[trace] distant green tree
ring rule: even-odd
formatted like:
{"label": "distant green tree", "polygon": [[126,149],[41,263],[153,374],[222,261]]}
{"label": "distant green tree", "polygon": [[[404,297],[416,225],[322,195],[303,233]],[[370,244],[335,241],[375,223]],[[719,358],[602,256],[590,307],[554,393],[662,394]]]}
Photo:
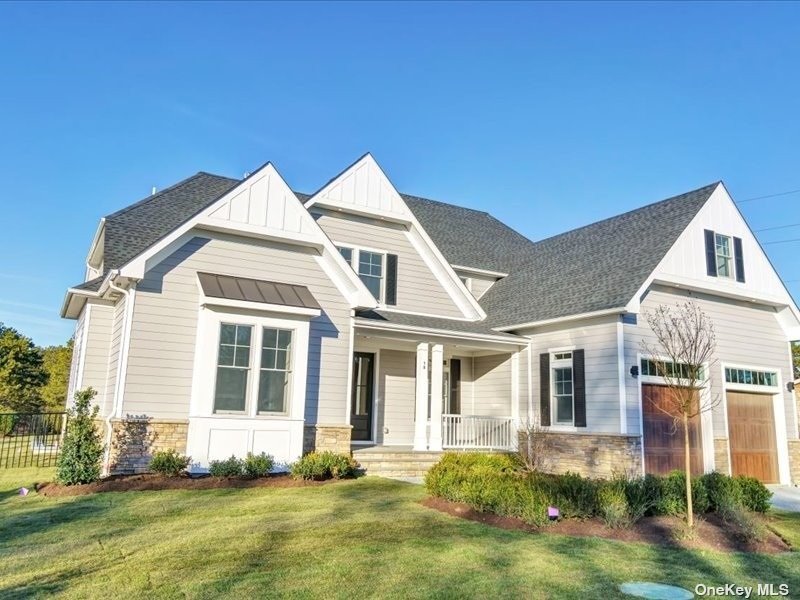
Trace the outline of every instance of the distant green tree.
{"label": "distant green tree", "polygon": [[48,376],[48,383],[40,390],[44,409],[54,412],[64,411],[66,404],[73,349],[73,338],[65,344],[57,346],[50,346],[43,349],[43,367]]}
{"label": "distant green tree", "polygon": [[42,351],[34,345],[31,339],[21,334],[16,330],[0,323],[0,409],[15,412],[30,412],[40,410],[43,404],[41,390],[48,380],[48,376],[43,367],[43,358]]}
{"label": "distant green tree", "polygon": [[794,374],[795,378],[800,378],[800,342],[792,342],[792,351],[794,366],[795,373]]}

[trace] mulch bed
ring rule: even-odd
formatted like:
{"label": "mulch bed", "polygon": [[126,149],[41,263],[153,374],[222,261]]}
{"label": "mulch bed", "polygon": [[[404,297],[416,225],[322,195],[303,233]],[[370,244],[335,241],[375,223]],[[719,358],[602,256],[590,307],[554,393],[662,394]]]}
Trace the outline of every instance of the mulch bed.
{"label": "mulch bed", "polygon": [[285,488],[325,485],[328,481],[317,481],[297,480],[286,474],[278,474],[256,479],[229,478],[205,476],[191,477],[187,476],[175,477],[168,477],[152,474],[139,474],[137,475],[113,475],[95,483],[71,486],[64,486],[51,482],[36,485],[36,491],[40,494],[51,497],[74,496],[106,492],[148,491],[169,490],[201,490],[231,488],[260,488],[264,487]]}
{"label": "mulch bed", "polygon": [[695,517],[695,532],[692,540],[680,535],[685,523],[680,518],[663,516],[643,518],[629,528],[615,529],[609,528],[600,519],[564,519],[542,527],[533,526],[517,518],[478,512],[466,504],[453,502],[434,497],[429,497],[420,502],[425,506],[450,515],[504,529],[543,534],[558,534],[583,537],[597,537],[628,542],[641,542],[675,548],[713,550],[723,552],[752,552],[772,554],[790,551],[791,547],[771,530],[762,542],[747,542],[730,524],[723,522],[715,513]]}

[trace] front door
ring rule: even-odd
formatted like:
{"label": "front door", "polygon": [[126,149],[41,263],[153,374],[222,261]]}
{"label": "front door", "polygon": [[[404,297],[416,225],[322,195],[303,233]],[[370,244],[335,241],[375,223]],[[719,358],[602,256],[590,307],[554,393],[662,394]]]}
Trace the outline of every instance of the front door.
{"label": "front door", "polygon": [[353,381],[351,409],[352,441],[372,441],[373,408],[374,404],[374,361],[375,355],[371,353],[355,352],[353,358]]}

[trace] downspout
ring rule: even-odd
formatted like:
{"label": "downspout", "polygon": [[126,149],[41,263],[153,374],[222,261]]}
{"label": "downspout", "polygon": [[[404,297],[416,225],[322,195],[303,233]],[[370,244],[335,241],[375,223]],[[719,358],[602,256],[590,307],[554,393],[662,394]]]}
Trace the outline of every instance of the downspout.
{"label": "downspout", "polygon": [[127,353],[123,352],[124,347],[128,336],[129,304],[131,300],[131,296],[130,291],[118,286],[114,283],[114,279],[118,274],[118,272],[112,272],[109,282],[109,288],[114,291],[119,293],[125,298],[125,306],[123,315],[122,334],[118,357],[114,395],[113,402],[105,419],[106,428],[105,437],[105,445],[103,465],[103,475],[106,476],[110,474],[110,464],[112,433],[112,419],[119,412],[121,401],[121,388],[120,384],[124,361],[127,357]]}

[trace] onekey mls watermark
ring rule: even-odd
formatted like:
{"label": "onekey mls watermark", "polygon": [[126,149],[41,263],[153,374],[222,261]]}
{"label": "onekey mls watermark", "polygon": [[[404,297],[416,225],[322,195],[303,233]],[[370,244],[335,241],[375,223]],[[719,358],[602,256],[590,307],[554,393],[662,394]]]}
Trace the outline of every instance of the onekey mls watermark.
{"label": "onekey mls watermark", "polygon": [[717,585],[713,585],[699,584],[695,586],[694,591],[699,597],[739,597],[747,599],[751,598],[788,597],[790,593],[789,584],[762,583],[755,586],[744,586],[735,584]]}

